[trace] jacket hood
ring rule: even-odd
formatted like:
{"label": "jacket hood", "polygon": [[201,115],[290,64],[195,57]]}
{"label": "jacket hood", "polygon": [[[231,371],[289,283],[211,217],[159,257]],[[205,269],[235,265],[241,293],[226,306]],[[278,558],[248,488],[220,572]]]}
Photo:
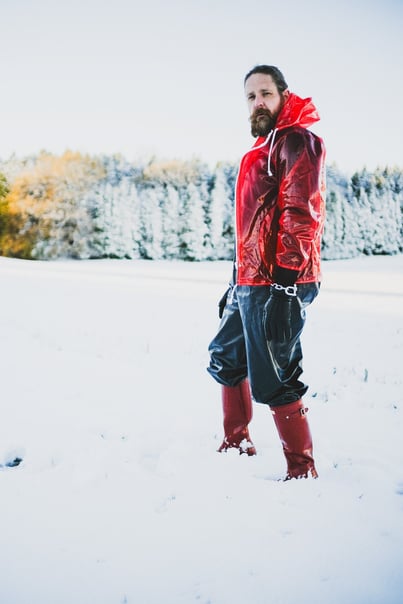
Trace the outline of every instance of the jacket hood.
{"label": "jacket hood", "polygon": [[320,120],[319,114],[310,97],[303,99],[295,94],[294,93],[290,93],[288,98],[278,116],[275,127],[277,130],[293,126],[299,126],[304,128],[308,128],[313,124]]}

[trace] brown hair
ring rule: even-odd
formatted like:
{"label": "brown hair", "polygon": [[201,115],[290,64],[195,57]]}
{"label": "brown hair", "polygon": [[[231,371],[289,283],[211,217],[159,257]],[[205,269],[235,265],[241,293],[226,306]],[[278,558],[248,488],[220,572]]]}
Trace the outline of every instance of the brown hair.
{"label": "brown hair", "polygon": [[269,75],[273,78],[274,83],[276,84],[277,88],[280,93],[285,91],[288,87],[287,83],[281,71],[277,67],[268,65],[257,65],[247,73],[244,79],[244,85],[249,77],[255,74],[260,73],[264,74]]}

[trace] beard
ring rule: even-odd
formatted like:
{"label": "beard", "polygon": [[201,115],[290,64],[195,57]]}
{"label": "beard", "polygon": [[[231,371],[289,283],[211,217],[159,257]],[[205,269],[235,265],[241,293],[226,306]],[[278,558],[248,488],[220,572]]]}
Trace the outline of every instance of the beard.
{"label": "beard", "polygon": [[264,108],[257,108],[250,117],[251,129],[251,133],[253,137],[263,136],[267,136],[272,129],[274,128],[277,116],[272,114],[268,109]]}

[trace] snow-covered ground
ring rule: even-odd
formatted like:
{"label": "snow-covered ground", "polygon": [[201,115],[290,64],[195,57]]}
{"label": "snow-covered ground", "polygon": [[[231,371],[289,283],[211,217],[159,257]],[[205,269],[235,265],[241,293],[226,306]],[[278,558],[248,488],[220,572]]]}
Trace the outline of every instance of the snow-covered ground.
{"label": "snow-covered ground", "polygon": [[[324,280],[320,296],[309,309],[303,338],[305,379],[311,386],[306,397],[320,479],[280,482],[286,466],[269,409],[255,403],[251,434],[259,454],[253,458],[215,451],[222,437],[220,389],[206,372],[207,347],[218,326],[216,307],[230,274],[229,262],[193,264],[137,261],[28,262],[1,258],[0,345],[1,359],[0,486],[0,603],[5,604],[360,604],[402,604],[403,595],[403,256],[366,258],[324,263]],[[3,465],[16,457],[24,458],[17,468]]]}

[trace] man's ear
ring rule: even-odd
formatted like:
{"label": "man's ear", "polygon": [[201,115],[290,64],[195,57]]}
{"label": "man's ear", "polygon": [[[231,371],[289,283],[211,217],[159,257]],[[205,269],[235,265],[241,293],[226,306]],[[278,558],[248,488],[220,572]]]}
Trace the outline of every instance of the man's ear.
{"label": "man's ear", "polygon": [[289,89],[287,89],[282,93],[283,95],[283,97],[286,101],[288,98],[290,93]]}

